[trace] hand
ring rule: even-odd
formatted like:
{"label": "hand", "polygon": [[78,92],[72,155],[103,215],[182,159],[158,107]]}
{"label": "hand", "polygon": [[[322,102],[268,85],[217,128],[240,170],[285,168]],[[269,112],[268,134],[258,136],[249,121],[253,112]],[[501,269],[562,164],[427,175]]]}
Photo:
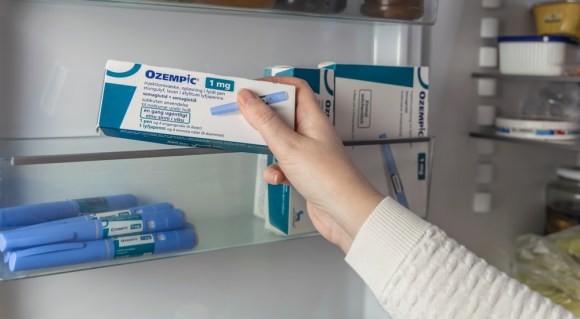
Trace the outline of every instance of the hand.
{"label": "hand", "polygon": [[308,213],[315,227],[323,237],[338,246],[347,253],[355,236],[366,219],[384,197],[370,183],[355,166],[347,154],[340,138],[327,118],[321,110],[311,89],[305,81],[290,77],[268,77],[260,80],[296,86],[296,132],[283,121],[274,110],[267,105],[252,92],[246,89],[239,90],[237,103],[245,119],[261,134],[278,162],[264,170],[264,179],[271,184],[289,183],[306,199]]}

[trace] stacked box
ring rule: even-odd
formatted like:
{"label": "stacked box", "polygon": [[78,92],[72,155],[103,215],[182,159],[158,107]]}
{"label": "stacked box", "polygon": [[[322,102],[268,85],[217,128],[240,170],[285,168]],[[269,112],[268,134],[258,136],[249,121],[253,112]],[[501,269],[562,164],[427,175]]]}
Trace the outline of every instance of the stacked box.
{"label": "stacked box", "polygon": [[243,87],[252,90],[268,103],[273,105],[275,110],[288,125],[294,127],[295,90],[293,86],[170,68],[152,66],[130,62],[108,61],[106,68],[98,127],[105,135],[166,144],[218,148],[227,150],[260,153],[268,153],[268,147],[258,132],[247,123],[237,108],[237,91]]}
{"label": "stacked box", "polygon": [[[319,69],[284,67],[267,68],[265,75],[292,76],[302,78],[308,83],[316,94],[321,107],[344,141],[369,140],[376,140],[384,138],[428,137],[428,69],[423,67],[409,67],[331,64]],[[388,144],[347,147],[347,151],[357,166],[379,191],[396,199],[421,217],[426,217],[428,201],[428,163],[430,148],[430,142],[413,142],[415,143]],[[275,229],[279,233],[290,235],[315,231],[306,212],[306,203],[303,197],[290,186],[282,185],[257,186],[257,190],[267,191],[267,212],[265,203],[256,206],[262,207],[261,214],[265,216],[267,227]]]}

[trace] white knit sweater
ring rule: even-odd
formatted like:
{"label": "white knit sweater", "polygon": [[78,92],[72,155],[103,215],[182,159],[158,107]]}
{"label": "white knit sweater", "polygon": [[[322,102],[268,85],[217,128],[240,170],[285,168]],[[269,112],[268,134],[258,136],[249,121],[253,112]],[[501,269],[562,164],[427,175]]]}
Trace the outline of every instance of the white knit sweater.
{"label": "white knit sweater", "polygon": [[387,197],[379,205],[367,220],[357,235],[346,258],[347,263],[361,276],[384,308],[393,319],[430,318],[456,318],[460,319],[489,318],[507,319],[512,318],[538,319],[561,318],[576,318],[575,316],[487,263],[450,238],[440,229],[415,215],[392,199]]}

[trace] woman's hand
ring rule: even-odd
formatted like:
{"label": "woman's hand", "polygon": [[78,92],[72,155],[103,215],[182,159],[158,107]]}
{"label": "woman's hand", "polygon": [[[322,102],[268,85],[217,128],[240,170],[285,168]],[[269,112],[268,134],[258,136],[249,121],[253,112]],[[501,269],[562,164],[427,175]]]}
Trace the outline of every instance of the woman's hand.
{"label": "woman's hand", "polygon": [[347,253],[354,238],[366,219],[384,197],[370,183],[355,166],[346,153],[341,140],[331,124],[321,110],[311,89],[305,81],[290,77],[269,77],[261,80],[296,86],[296,131],[283,122],[276,112],[249,90],[243,89],[238,92],[238,105],[245,119],[261,134],[278,162],[264,170],[264,179],[271,184],[291,184],[307,201],[308,213],[316,229],[328,240],[338,246]]}

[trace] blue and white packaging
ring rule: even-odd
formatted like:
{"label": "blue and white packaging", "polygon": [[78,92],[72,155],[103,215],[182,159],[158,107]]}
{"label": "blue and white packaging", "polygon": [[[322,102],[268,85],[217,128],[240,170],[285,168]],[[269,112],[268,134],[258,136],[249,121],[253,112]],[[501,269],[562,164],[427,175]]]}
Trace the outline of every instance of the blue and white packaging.
{"label": "blue and white packaging", "polygon": [[[428,137],[428,69],[423,67],[403,67],[331,64],[319,69],[310,69],[286,67],[266,68],[265,75],[292,76],[302,78],[311,86],[316,94],[321,107],[337,130],[343,141],[366,140],[376,140],[388,138]],[[416,142],[414,143],[370,145],[366,146],[347,147],[347,151],[357,166],[379,191],[394,198],[421,217],[427,216],[429,176],[428,167],[430,148],[430,142]],[[254,208],[256,216],[264,215],[266,222],[266,227],[282,234],[291,235],[316,231],[306,212],[306,201],[295,189],[286,185],[267,185],[268,197],[257,196]],[[265,182],[261,178],[256,185],[256,192],[263,191]],[[259,166],[258,174],[262,174]]]}
{"label": "blue and white packaging", "polygon": [[348,64],[331,64],[323,67],[334,70],[335,106],[336,115],[334,125],[343,140],[358,140],[377,139],[382,133],[391,138],[424,137],[428,135],[428,67],[397,66],[356,65]]}
{"label": "blue and white packaging", "polygon": [[[370,140],[374,139],[428,137],[429,102],[429,71],[427,67],[407,66],[386,66],[343,64],[331,64],[323,67],[334,70],[335,106],[335,127],[343,140]],[[429,164],[431,143],[427,142],[348,147],[347,150],[354,162],[363,173],[382,193],[390,196],[422,218],[427,216],[429,193]]]}
{"label": "blue and white packaging", "polygon": [[268,153],[267,145],[255,129],[248,124],[238,110],[236,102],[238,89],[245,88],[252,90],[274,109],[289,126],[294,127],[295,101],[295,87],[268,82],[216,75],[207,73],[152,66],[130,62],[107,61],[98,127],[104,135],[173,145],[218,148],[226,150],[259,153]]}

